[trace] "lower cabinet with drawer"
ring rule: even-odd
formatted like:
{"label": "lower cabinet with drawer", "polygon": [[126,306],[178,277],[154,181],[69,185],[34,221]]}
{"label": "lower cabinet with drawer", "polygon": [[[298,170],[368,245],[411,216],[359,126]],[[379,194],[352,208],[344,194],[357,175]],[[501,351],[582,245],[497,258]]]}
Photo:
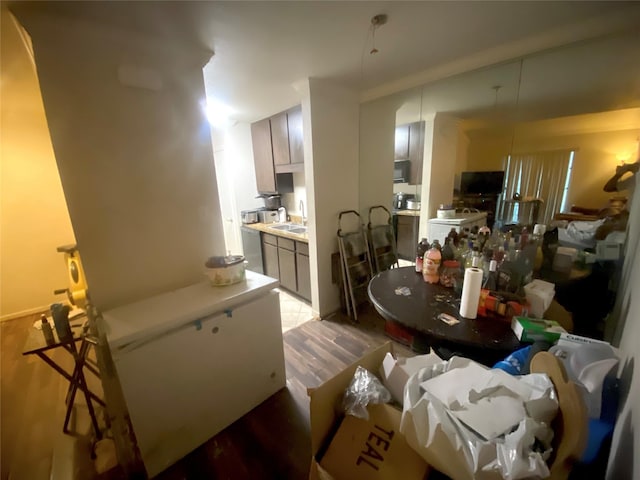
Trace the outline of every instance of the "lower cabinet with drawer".
{"label": "lower cabinet with drawer", "polygon": [[262,244],[264,267],[264,274],[273,278],[280,279],[280,276],[278,260],[278,254],[277,237],[273,235],[262,233]]}
{"label": "lower cabinet with drawer", "polygon": [[292,240],[278,237],[278,262],[280,274],[280,282],[281,286],[293,292],[297,292],[297,282],[296,261],[295,246],[296,242]]}
{"label": "lower cabinet with drawer", "polygon": [[300,296],[310,301],[311,297],[310,268],[308,244],[300,242],[296,242],[296,267],[298,283],[297,287],[297,291]]}
{"label": "lower cabinet with drawer", "polygon": [[309,255],[308,244],[290,239],[269,234],[263,232],[262,237],[262,242],[265,274],[279,280],[282,287],[294,293],[308,301],[311,299],[310,274]]}

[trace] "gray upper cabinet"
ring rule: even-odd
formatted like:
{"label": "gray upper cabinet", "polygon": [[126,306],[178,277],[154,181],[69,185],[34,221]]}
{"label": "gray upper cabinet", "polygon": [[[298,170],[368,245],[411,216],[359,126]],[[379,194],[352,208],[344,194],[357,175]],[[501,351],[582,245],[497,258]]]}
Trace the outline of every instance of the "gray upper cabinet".
{"label": "gray upper cabinet", "polygon": [[290,163],[293,165],[303,165],[304,161],[303,127],[302,114],[301,106],[298,106],[288,111],[287,116],[289,139]]}
{"label": "gray upper cabinet", "polygon": [[409,158],[409,125],[401,125],[396,127],[395,132],[395,151],[394,160],[405,160]]}
{"label": "gray upper cabinet", "polygon": [[409,160],[410,164],[409,185],[421,184],[424,143],[424,136],[425,122],[414,122],[414,123],[397,126],[395,130],[395,143],[394,160]]}
{"label": "gray upper cabinet", "polygon": [[252,124],[252,138],[256,176],[257,189],[259,193],[289,193],[293,192],[292,172],[303,172],[304,155],[302,125],[302,111],[300,105],[289,110]]}
{"label": "gray upper cabinet", "polygon": [[270,118],[271,128],[271,136],[273,151],[273,162],[275,167],[282,165],[287,165],[291,163],[289,149],[289,134],[287,112],[283,112]]}
{"label": "gray upper cabinet", "polygon": [[420,122],[415,122],[409,125],[409,159],[411,163],[409,184],[414,185],[421,184],[422,176],[422,170],[424,151],[425,121]]}
{"label": "gray upper cabinet", "polygon": [[273,158],[273,154],[271,138],[271,128],[269,119],[262,120],[251,125],[252,140],[257,190],[261,193],[273,193],[277,192]]}

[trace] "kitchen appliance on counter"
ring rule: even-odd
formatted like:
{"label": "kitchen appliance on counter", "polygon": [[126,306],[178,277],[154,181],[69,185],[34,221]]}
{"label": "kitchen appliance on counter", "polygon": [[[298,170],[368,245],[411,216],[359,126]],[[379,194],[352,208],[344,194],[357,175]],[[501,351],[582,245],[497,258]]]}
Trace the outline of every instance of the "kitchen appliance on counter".
{"label": "kitchen appliance on counter", "polygon": [[278,210],[274,210],[266,209],[265,210],[261,210],[259,213],[259,219],[261,223],[269,224],[270,223],[277,223],[279,218]]}
{"label": "kitchen appliance on counter", "polygon": [[421,202],[414,200],[407,200],[406,205],[406,209],[411,210],[420,210],[421,208]]}
{"label": "kitchen appliance on counter", "polygon": [[394,194],[393,205],[393,210],[403,210],[407,209],[407,201],[416,199],[414,194],[409,194],[402,192]]}
{"label": "kitchen appliance on counter", "polygon": [[241,218],[242,224],[250,224],[257,223],[260,221],[259,217],[259,213],[261,209],[254,209],[252,210],[247,210],[241,211]]}
{"label": "kitchen appliance on counter", "polygon": [[281,207],[281,195],[260,195],[255,198],[262,198],[265,204],[265,208],[268,210],[276,210]]}

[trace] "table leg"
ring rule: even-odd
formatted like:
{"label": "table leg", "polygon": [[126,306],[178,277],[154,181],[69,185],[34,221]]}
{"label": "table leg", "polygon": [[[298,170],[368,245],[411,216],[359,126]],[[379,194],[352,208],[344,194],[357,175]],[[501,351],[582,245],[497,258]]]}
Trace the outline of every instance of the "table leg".
{"label": "table leg", "polygon": [[98,424],[92,402],[91,392],[89,391],[83,371],[84,355],[90,344],[83,342],[80,349],[80,353],[76,348],[75,343],[71,345],[76,366],[74,370],[74,380],[71,387],[70,396],[70,400],[68,404],[63,427],[63,432],[68,433],[68,423],[78,387],[83,392],[87,405],[94,430],[98,439],[102,437]]}
{"label": "table leg", "polygon": [[74,381],[70,382],[65,399],[65,404],[69,406],[69,403],[73,404],[73,398],[71,398],[72,395],[75,396],[75,390],[77,387],[77,381],[79,372],[82,368],[82,364],[81,362],[86,352],[86,342],[82,341],[80,348],[79,358],[76,358],[74,351],[70,347],[68,350],[74,358],[74,369],[72,375]]}

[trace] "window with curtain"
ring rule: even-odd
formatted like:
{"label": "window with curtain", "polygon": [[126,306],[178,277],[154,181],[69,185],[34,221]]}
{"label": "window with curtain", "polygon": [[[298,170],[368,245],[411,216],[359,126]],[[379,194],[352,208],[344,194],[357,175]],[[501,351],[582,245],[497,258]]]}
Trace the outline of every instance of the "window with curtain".
{"label": "window with curtain", "polygon": [[[573,162],[574,154],[573,150],[552,151],[510,155],[504,158],[503,167],[505,174],[504,188],[499,215],[503,224],[518,223],[528,223],[529,218],[534,223],[549,223],[552,219],[554,214],[562,211],[566,207],[567,195]],[[520,195],[520,199],[536,199],[540,202],[519,201],[512,201],[515,193]]]}

